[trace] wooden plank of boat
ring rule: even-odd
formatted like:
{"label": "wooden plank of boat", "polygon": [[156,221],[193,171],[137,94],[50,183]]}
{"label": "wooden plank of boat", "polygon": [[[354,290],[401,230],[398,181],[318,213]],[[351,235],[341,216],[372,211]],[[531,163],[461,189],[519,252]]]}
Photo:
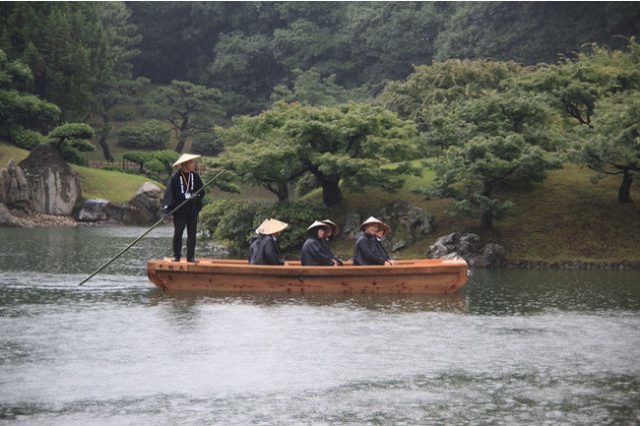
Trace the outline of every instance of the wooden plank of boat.
{"label": "wooden plank of boat", "polygon": [[250,265],[245,260],[231,259],[201,259],[197,262],[174,262],[170,259],[148,260],[147,270],[150,281],[165,290],[240,292],[325,293],[402,293],[410,294],[423,293],[444,294],[453,293],[466,284],[468,267],[463,259],[446,260],[428,259],[404,260],[393,266],[365,266],[319,267],[301,266],[299,262],[288,262],[286,266]]}

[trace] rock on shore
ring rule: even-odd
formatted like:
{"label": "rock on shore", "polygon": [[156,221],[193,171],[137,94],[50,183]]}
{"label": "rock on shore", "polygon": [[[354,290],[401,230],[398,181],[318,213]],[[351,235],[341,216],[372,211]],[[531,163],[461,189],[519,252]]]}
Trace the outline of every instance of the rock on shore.
{"label": "rock on shore", "polygon": [[449,259],[459,257],[464,258],[471,267],[487,268],[504,266],[506,263],[504,248],[498,244],[490,243],[482,246],[480,237],[476,234],[468,233],[463,234],[457,233],[453,233],[441,237],[432,245],[429,248],[426,255],[427,258],[440,258]]}
{"label": "rock on shore", "polygon": [[90,222],[94,223],[105,222],[112,222],[121,223],[125,225],[148,225],[153,223],[160,219],[161,215],[161,202],[163,194],[160,188],[156,185],[150,182],[145,182],[128,202],[122,205],[114,204],[107,200],[99,199],[93,199],[87,200],[81,205],[76,214],[76,219],[80,222]]}

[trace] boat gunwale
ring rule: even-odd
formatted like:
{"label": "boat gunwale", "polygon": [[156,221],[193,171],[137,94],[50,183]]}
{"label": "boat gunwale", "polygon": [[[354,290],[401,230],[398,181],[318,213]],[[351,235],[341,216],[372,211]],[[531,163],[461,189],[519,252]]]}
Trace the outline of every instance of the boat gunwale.
{"label": "boat gunwale", "polygon": [[364,265],[360,266],[348,265],[338,267],[332,266],[271,265],[251,265],[245,262],[211,262],[203,261],[195,263],[182,263],[160,260],[149,260],[147,266],[158,273],[169,272],[173,273],[196,274],[254,275],[291,276],[312,276],[321,275],[330,278],[344,276],[368,276],[373,274],[388,275],[427,275],[449,273],[466,273],[469,265],[462,259],[443,260],[431,259],[418,259],[417,261],[395,265]]}

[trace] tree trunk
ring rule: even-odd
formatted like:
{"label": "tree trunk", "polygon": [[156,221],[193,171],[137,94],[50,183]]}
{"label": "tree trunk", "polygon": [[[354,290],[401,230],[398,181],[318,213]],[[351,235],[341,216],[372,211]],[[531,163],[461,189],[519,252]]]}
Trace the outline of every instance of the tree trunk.
{"label": "tree trunk", "polygon": [[189,119],[187,118],[185,119],[184,119],[180,128],[178,143],[175,150],[179,153],[182,153],[184,149],[189,133]]}
{"label": "tree trunk", "polygon": [[289,201],[289,192],[287,183],[278,183],[277,187],[277,191],[276,194],[278,198],[278,203],[281,204],[288,203]]}
{"label": "tree trunk", "polygon": [[337,204],[342,201],[342,195],[341,191],[339,187],[339,178],[321,179],[321,184],[323,191],[322,196],[325,206],[329,207]]}
{"label": "tree trunk", "polygon": [[[493,225],[494,214],[493,210],[483,210],[481,218],[481,230],[488,230],[492,229]],[[492,192],[492,186],[490,182],[484,182],[484,189],[482,193],[483,196],[490,199]]]}
{"label": "tree trunk", "polygon": [[624,203],[631,202],[630,192],[633,181],[633,177],[629,170],[625,169],[623,173],[623,180],[618,193],[618,202]]}
{"label": "tree trunk", "polygon": [[481,229],[484,230],[488,230],[492,229],[493,217],[493,211],[489,210],[488,211],[484,211],[482,214],[481,221]]}
{"label": "tree trunk", "polygon": [[113,163],[114,159],[110,151],[109,145],[107,144],[107,140],[111,130],[110,119],[106,113],[102,114],[103,126],[101,134],[98,140],[98,142],[102,150],[105,160]]}

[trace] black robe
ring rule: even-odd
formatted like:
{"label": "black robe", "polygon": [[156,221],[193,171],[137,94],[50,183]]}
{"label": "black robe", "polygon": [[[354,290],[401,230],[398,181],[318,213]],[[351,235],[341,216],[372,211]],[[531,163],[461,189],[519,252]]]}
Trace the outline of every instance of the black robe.
{"label": "black robe", "polygon": [[[181,179],[181,171],[177,171],[166,183],[166,188],[162,204],[162,210],[166,213],[168,213],[184,201],[187,193],[192,194],[202,188],[203,184],[199,175],[195,172],[191,172],[185,176],[189,187],[187,188],[184,179]],[[191,197],[189,202],[173,214],[187,216],[197,215],[203,207],[203,199],[205,192],[203,189],[198,195]]]}
{"label": "black robe", "polygon": [[377,246],[381,256],[382,256],[387,260],[391,260],[391,259],[389,255],[384,246],[383,241],[381,238],[376,237]]}
{"label": "black robe", "polygon": [[330,251],[323,238],[309,237],[303,245],[301,252],[301,264],[304,266],[332,266],[334,257]]}
{"label": "black robe", "polygon": [[257,265],[284,265],[284,260],[280,255],[275,238],[269,235],[260,235],[251,244],[249,252],[250,256],[249,263]]}
{"label": "black robe", "polygon": [[353,261],[353,265],[384,265],[387,259],[381,251],[377,240],[375,236],[365,232],[356,239]]}

